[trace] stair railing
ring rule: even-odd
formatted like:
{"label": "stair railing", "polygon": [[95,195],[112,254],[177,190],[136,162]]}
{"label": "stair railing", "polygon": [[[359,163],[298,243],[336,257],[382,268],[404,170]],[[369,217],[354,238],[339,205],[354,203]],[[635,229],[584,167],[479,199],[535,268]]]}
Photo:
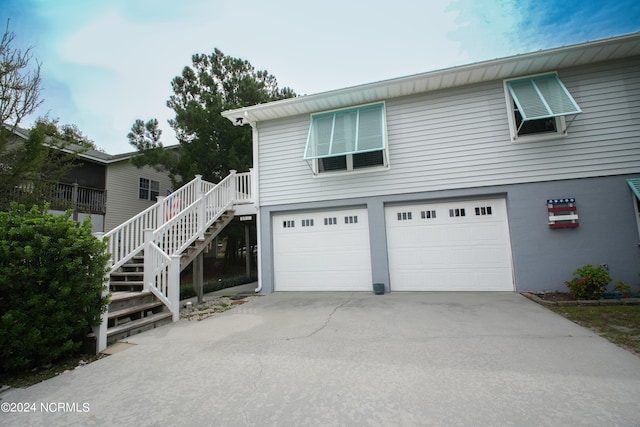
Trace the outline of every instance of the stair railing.
{"label": "stair railing", "polygon": [[182,208],[193,203],[200,192],[203,182],[201,176],[197,175],[194,179],[168,196],[158,196],[158,200],[155,204],[141,212],[114,229],[104,234],[104,237],[108,238],[108,251],[111,255],[112,270],[117,269],[143,249],[145,241],[144,232],[148,229],[155,229],[179,213]]}
{"label": "stair railing", "polygon": [[167,305],[173,314],[174,321],[179,319],[179,290],[180,254],[195,241],[204,239],[204,232],[223,214],[232,207],[235,201],[236,189],[236,171],[232,170],[228,176],[205,193],[201,190],[196,200],[155,230],[148,230],[146,235],[144,269],[144,289],[152,292]]}
{"label": "stair railing", "polygon": [[240,173],[236,173],[236,188],[235,203],[240,204],[253,203],[253,194],[252,187],[253,171],[251,168],[250,172]]}
{"label": "stair railing", "polygon": [[[252,186],[253,172],[237,174],[235,170],[231,170],[229,175],[217,184],[203,181],[201,175],[197,175],[194,179],[166,197],[158,195],[156,203],[107,233],[96,233],[100,239],[108,238],[107,250],[111,255],[110,272],[120,267],[144,249],[144,289],[152,292],[172,311],[173,321],[179,320],[180,255],[193,241],[204,238],[205,231],[219,218],[236,203],[253,203]],[[98,353],[106,348],[108,313],[102,315],[102,325],[96,329]],[[108,274],[106,278],[108,288]]]}

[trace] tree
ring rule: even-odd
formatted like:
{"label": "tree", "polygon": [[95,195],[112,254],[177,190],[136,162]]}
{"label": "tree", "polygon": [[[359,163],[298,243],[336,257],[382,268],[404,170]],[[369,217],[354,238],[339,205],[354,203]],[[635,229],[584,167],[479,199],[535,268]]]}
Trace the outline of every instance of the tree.
{"label": "tree", "polygon": [[[9,125],[12,129],[20,123],[22,119],[34,112],[41,103],[40,90],[41,79],[40,74],[41,64],[32,58],[31,47],[23,51],[12,46],[16,35],[9,30],[9,21],[7,21],[6,29],[0,42],[0,123]],[[3,126],[2,131],[6,132]]]}
{"label": "tree", "polygon": [[[218,182],[228,175],[229,170],[247,171],[252,165],[252,132],[249,126],[235,126],[227,119],[221,116],[222,111],[297,96],[290,88],[279,88],[275,77],[264,70],[256,70],[248,61],[224,55],[220,50],[215,49],[211,55],[198,54],[192,55],[192,67],[186,66],[180,75],[175,77],[171,82],[173,93],[166,105],[174,110],[175,116],[169,123],[175,131],[179,144],[178,150],[164,150],[160,138],[161,134],[157,127],[157,120],[153,119],[145,123],[136,119],[128,136],[130,143],[138,149],[140,156],[133,161],[138,166],[148,165],[168,171],[176,189],[200,173],[206,181]],[[235,254],[234,248],[239,247],[243,239],[243,227],[226,227],[222,237],[227,237],[227,251],[225,259],[233,258]]]}
{"label": "tree", "polygon": [[10,143],[15,138],[14,131],[25,117],[32,113],[41,104],[40,95],[40,63],[35,59],[35,66],[30,48],[23,52],[13,46],[15,34],[9,30],[9,21],[0,41],[0,201],[0,205],[6,198],[6,193],[15,187],[18,181],[18,176],[22,173],[24,162],[38,157],[39,153],[31,147],[29,147],[30,152],[22,153]]}
{"label": "tree", "polygon": [[40,117],[29,131],[28,136],[25,140],[16,140],[6,145],[4,151],[0,152],[0,210],[5,210],[9,208],[11,202],[18,201],[26,205],[42,205],[50,195],[49,187],[44,181],[58,182],[66,175],[75,164],[78,154],[86,150],[85,142],[73,139],[68,135],[64,135],[55,122]]}
{"label": "tree", "polygon": [[177,169],[177,158],[176,153],[172,150],[165,150],[163,145],[160,139],[162,132],[158,127],[158,119],[150,119],[146,123],[139,119],[134,122],[129,134],[127,136],[131,144],[137,148],[140,154],[132,159],[133,164],[139,168],[148,164],[158,171],[164,171],[168,172],[173,185],[176,186],[178,180],[174,174]]}
{"label": "tree", "polygon": [[16,130],[24,130],[19,127],[24,119],[35,111],[42,102],[40,98],[40,76],[41,64],[32,57],[31,47],[23,51],[14,47],[15,34],[9,30],[8,22],[0,44],[0,210],[6,210],[19,193],[20,202],[31,204],[42,204],[44,193],[36,190],[35,183],[43,179],[56,181],[63,177],[72,166],[79,153],[87,149],[96,149],[95,144],[74,125],[59,125],[58,121],[39,117],[25,139],[17,136]]}
{"label": "tree", "polygon": [[136,162],[140,166],[145,164],[164,168],[172,175],[176,187],[191,180],[195,174],[202,174],[204,179],[215,182],[225,177],[230,169],[245,171],[252,165],[251,129],[243,126],[237,127],[220,115],[222,111],[296,96],[290,88],[280,89],[274,76],[265,71],[256,70],[248,61],[227,56],[216,48],[212,54],[195,54],[192,58],[192,67],[185,67],[181,75],[174,78],[171,83],[174,93],[166,104],[175,111],[175,118],[168,121],[176,133],[179,144],[177,157],[160,153],[162,146],[156,120],[152,119],[145,124],[142,120],[136,120],[128,136],[131,144],[137,148],[141,155]]}

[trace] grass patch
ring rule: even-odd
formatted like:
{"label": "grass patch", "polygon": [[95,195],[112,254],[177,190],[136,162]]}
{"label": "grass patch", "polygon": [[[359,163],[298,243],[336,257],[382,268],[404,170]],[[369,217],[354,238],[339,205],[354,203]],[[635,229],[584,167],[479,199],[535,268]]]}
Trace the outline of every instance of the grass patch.
{"label": "grass patch", "polygon": [[628,350],[640,356],[640,305],[586,306],[562,306],[546,307],[551,310],[578,324],[591,330],[615,344]]}

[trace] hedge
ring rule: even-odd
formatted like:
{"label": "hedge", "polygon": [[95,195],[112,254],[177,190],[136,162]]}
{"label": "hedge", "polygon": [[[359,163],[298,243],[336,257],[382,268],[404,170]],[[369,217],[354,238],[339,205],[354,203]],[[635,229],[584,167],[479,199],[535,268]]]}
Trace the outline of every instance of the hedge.
{"label": "hedge", "polygon": [[107,308],[108,301],[102,295],[109,256],[106,252],[106,244],[92,235],[90,220],[80,224],[72,220],[69,213],[59,216],[46,213],[47,207],[26,210],[24,206],[13,204],[8,212],[0,212],[0,369],[4,372],[19,371],[48,364],[77,353],[91,328],[100,324],[100,316]]}

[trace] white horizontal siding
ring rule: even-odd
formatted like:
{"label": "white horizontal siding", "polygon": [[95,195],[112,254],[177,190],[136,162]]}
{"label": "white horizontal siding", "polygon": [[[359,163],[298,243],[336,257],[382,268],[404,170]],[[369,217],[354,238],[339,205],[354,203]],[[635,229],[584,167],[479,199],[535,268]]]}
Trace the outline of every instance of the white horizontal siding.
{"label": "white horizontal siding", "polygon": [[304,115],[259,124],[260,204],[269,205],[440,190],[633,173],[640,172],[640,58],[611,64],[601,64],[584,68],[559,71],[560,77],[583,110],[572,123],[567,137],[538,142],[510,142],[503,82],[499,81],[390,100],[386,104],[390,170],[334,176],[313,177],[310,168],[303,158],[310,116]]}
{"label": "white horizontal siding", "polygon": [[143,200],[139,198],[139,180],[141,177],[153,180],[158,181],[160,185],[159,196],[166,196],[167,190],[172,189],[171,183],[167,173],[159,172],[149,166],[145,166],[140,169],[133,165],[129,159],[123,161],[114,163],[107,165],[106,183],[107,193],[107,206],[105,218],[105,232],[109,231],[155,203],[155,201]]}

